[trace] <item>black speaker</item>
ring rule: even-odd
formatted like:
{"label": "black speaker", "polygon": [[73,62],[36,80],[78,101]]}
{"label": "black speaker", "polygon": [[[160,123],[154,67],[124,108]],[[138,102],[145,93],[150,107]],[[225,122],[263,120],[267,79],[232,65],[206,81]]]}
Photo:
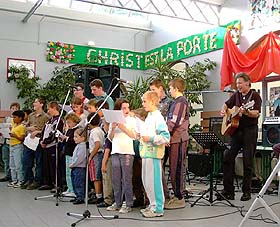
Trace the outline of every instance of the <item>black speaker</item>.
{"label": "black speaker", "polygon": [[266,121],[265,121],[262,126],[262,145],[265,146],[272,146],[277,143],[280,143],[280,123],[276,123],[270,124],[272,123],[266,123]]}
{"label": "black speaker", "polygon": [[223,121],[223,117],[210,117],[209,122],[209,130],[210,132],[214,132],[218,137],[220,140],[226,144],[229,144],[230,142],[230,136],[226,135],[222,135],[221,133],[221,129]]}
{"label": "black speaker", "polygon": [[198,153],[189,153],[188,156],[188,171],[192,172],[193,173],[197,176],[207,176],[210,172],[210,167],[209,163],[210,159],[209,155]]}
{"label": "black speaker", "polygon": [[[115,79],[113,78],[120,78],[120,69],[118,66],[112,65],[106,65],[104,66],[100,66],[98,69],[98,76],[102,81],[104,85],[104,90],[105,90],[108,95],[112,90],[118,83],[119,82]],[[115,100],[120,97],[120,87],[118,86],[114,91],[111,96],[114,100]]]}
{"label": "black speaker", "polygon": [[78,67],[79,66],[75,67],[76,66],[72,67],[72,72],[76,75],[76,79],[75,82],[78,83],[83,83],[84,85],[84,95],[89,99],[94,98],[94,97],[91,93],[91,89],[89,85],[91,81],[97,78],[98,78],[98,68],[94,68]]}
{"label": "black speaker", "polygon": [[[106,66],[88,68],[88,67],[73,66],[71,69],[74,74],[75,72],[76,78],[75,82],[78,83],[83,83],[84,85],[84,90],[85,96],[89,99],[93,98],[95,97],[91,93],[90,83],[95,79],[100,79],[103,83],[104,87],[104,91],[108,94],[109,94],[111,90],[118,82],[118,81],[112,78],[116,77],[120,78],[120,69],[118,66],[108,65],[104,65]],[[118,99],[120,95],[120,91],[119,86],[113,93],[111,97],[115,100],[117,97]]]}

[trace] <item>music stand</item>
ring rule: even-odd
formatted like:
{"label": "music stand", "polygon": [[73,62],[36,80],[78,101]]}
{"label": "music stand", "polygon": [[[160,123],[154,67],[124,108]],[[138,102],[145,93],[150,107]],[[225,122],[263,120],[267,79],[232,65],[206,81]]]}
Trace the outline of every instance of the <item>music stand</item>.
{"label": "music stand", "polygon": [[[210,180],[210,185],[208,189],[207,190],[203,192],[203,194],[192,203],[191,206],[192,208],[200,199],[204,199],[210,203],[210,207],[216,200],[213,200],[213,191],[214,191],[219,195],[225,199],[230,205],[230,206],[234,207],[235,206],[220,193],[216,190],[216,187],[213,187],[213,159],[214,153],[216,149],[227,149],[226,145],[224,144],[214,132],[195,132],[189,134],[195,139],[197,143],[205,149],[209,149],[209,155],[210,173],[210,177],[209,182]],[[204,197],[209,191],[209,199],[208,199]]]}

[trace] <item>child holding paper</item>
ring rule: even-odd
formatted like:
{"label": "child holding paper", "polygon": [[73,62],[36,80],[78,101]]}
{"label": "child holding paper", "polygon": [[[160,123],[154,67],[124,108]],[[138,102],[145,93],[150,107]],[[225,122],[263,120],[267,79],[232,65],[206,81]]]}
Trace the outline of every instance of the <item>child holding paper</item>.
{"label": "child holding paper", "polygon": [[[125,119],[125,123],[111,123],[109,127],[109,131],[108,133],[109,137],[112,142],[112,149],[111,153],[112,165],[112,173],[113,187],[115,202],[112,206],[107,207],[107,210],[112,211],[118,211],[121,213],[127,213],[132,211],[133,201],[132,178],[132,169],[134,157],[133,140],[136,136],[135,129],[135,119],[129,116],[130,109],[128,100],[121,98],[116,101],[114,110],[122,110]],[[123,200],[123,196],[125,196],[126,206],[122,206]]]}

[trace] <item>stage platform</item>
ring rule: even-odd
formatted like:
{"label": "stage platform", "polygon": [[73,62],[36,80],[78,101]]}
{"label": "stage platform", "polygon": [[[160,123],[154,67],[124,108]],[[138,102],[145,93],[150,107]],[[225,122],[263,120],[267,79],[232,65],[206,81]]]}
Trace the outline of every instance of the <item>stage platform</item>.
{"label": "stage platform", "polygon": [[[12,188],[8,188],[6,183],[0,183],[0,227],[62,227],[70,226],[76,219],[65,214],[68,212],[82,213],[84,210],[84,205],[72,205],[66,197],[60,202],[58,206],[55,205],[55,198],[51,198],[39,200],[34,200],[34,197],[50,194],[50,191],[40,191],[36,190],[30,191]],[[196,205],[191,208],[188,201],[186,208],[175,210],[166,210],[164,217],[159,218],[147,219],[143,218],[140,213],[138,208],[134,208],[132,212],[127,214],[120,214],[117,212],[108,212],[103,208],[99,210],[103,215],[119,215],[119,219],[107,220],[101,218],[84,221],[77,225],[83,227],[91,226],[114,227],[132,226],[137,227],[155,227],[153,226],[168,227],[186,226],[199,227],[203,226],[212,227],[235,227],[240,224],[242,217],[236,208],[221,203],[217,203],[213,206],[206,206],[201,199],[201,205]],[[235,201],[232,201],[233,205],[244,206],[244,210],[249,209],[257,194],[254,194],[252,200],[245,202],[240,202],[241,193],[237,193]],[[255,221],[249,220],[245,226],[263,227],[264,226],[276,226],[272,224],[266,224],[262,221]],[[265,199],[268,205],[279,202],[277,195],[266,195]],[[89,209],[92,215],[99,215],[98,211],[95,205],[89,205]],[[269,217],[265,209],[259,209],[253,215],[261,214],[265,217]],[[276,214],[280,214],[280,203],[271,207]],[[205,185],[196,185],[192,187],[203,189]],[[0,173],[1,178],[3,173]],[[189,199],[194,201],[194,198]]]}

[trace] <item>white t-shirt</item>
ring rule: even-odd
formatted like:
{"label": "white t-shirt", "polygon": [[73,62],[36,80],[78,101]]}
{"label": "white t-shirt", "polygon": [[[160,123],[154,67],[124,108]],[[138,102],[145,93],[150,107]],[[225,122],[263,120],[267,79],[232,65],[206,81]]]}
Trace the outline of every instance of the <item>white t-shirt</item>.
{"label": "white t-shirt", "polygon": [[[114,136],[112,140],[112,149],[111,154],[117,154],[115,153],[122,154],[127,154],[134,155],[133,143],[133,139],[131,138],[125,133],[117,127],[116,126]],[[135,129],[136,123],[135,118],[128,116],[126,119],[125,125],[127,129],[134,131],[135,131]],[[108,135],[110,135],[110,134],[112,130],[112,126],[110,123]]]}
{"label": "white t-shirt", "polygon": [[100,143],[100,150],[99,148],[98,152],[103,152],[103,146],[105,138],[105,135],[103,131],[100,127],[96,127],[94,128],[90,131],[89,142],[89,152],[91,153],[93,150],[95,146],[95,142],[99,141]]}

